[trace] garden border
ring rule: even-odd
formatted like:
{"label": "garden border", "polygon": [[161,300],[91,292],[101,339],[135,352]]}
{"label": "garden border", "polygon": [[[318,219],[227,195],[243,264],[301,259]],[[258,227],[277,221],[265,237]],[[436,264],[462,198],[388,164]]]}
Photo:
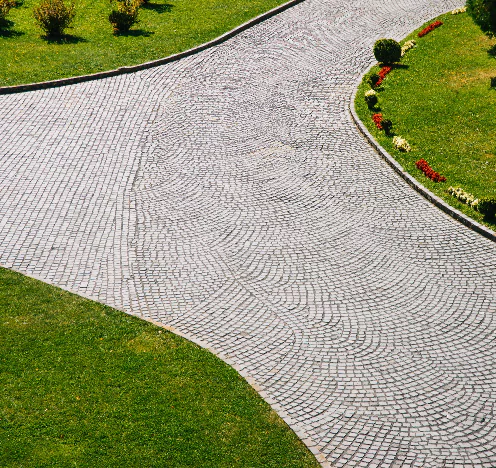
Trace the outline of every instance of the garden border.
{"label": "garden border", "polygon": [[0,86],[0,95],[18,93],[60,87],[88,81],[96,80],[139,71],[155,67],[179,60],[188,56],[196,54],[204,50],[220,44],[248,29],[278,14],[291,7],[303,2],[305,0],[290,0],[242,24],[214,39],[210,41],[182,52],[159,59],[132,66],[125,66],[115,69],[91,74],[27,84],[8,86]]}
{"label": "garden border", "polygon": [[439,197],[435,195],[412,176],[380,145],[370,133],[358,116],[355,111],[354,106],[359,87],[364,77],[377,64],[373,63],[357,80],[349,104],[349,111],[356,127],[387,164],[416,191],[433,204],[462,224],[492,241],[496,243],[496,233],[458,210],[452,207]]}

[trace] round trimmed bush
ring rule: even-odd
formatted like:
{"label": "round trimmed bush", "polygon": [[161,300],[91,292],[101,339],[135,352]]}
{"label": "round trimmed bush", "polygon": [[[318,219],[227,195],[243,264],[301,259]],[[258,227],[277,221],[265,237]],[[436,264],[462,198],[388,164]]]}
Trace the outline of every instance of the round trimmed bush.
{"label": "round trimmed bush", "polygon": [[467,12],[472,18],[476,24],[480,27],[482,31],[490,35],[496,35],[496,0],[467,0]]}
{"label": "round trimmed bush", "polygon": [[373,50],[375,58],[379,63],[390,64],[400,61],[401,57],[401,47],[399,43],[393,39],[380,39],[375,42]]}

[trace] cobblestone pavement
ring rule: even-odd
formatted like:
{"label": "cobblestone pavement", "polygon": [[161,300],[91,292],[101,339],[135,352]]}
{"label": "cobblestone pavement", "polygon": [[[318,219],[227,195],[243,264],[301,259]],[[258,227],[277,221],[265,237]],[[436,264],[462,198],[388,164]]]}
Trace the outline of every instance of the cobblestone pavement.
{"label": "cobblestone pavement", "polygon": [[203,340],[238,364],[307,432],[335,467],[496,467],[496,365],[494,360],[496,319],[496,245],[446,216],[411,189],[378,157],[352,124],[347,108],[356,80],[372,62],[371,46],[378,37],[401,38],[426,20],[461,4],[454,1],[412,0],[309,0],[217,47],[177,62],[134,74],[50,90],[1,97],[0,263],[136,314],[152,318]]}

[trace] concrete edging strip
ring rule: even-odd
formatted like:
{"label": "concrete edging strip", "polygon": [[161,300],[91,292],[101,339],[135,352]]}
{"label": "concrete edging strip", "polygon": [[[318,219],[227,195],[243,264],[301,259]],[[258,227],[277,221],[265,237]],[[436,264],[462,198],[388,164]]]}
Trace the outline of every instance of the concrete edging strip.
{"label": "concrete edging strip", "polygon": [[207,49],[220,44],[248,29],[295,5],[305,0],[291,0],[274,8],[244,23],[216,38],[191,49],[159,59],[132,66],[124,66],[117,69],[86,75],[34,83],[0,87],[0,95],[25,92],[65,86],[78,83],[106,78],[139,71],[176,61],[188,56],[193,55]]}
{"label": "concrete edging strip", "polygon": [[483,225],[470,218],[463,213],[449,205],[439,197],[435,195],[420,183],[405,170],[374,138],[367,129],[355,112],[354,105],[359,85],[362,81],[364,76],[368,73],[374,64],[364,73],[360,76],[355,85],[349,105],[349,111],[353,121],[358,129],[375,149],[378,153],[393,169],[398,174],[414,189],[420,194],[436,206],[449,215],[469,228],[496,243],[496,233]]}

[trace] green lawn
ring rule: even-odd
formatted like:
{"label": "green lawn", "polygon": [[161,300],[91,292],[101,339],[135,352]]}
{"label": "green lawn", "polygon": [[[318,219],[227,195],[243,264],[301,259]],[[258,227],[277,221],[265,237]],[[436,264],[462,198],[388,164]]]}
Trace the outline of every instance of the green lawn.
{"label": "green lawn", "polygon": [[261,467],[319,467],[318,463],[288,427],[235,371],[210,353],[187,341],[139,319],[7,270],[0,268],[0,467],[169,467]]}
{"label": "green lawn", "polygon": [[8,14],[9,25],[0,29],[0,86],[29,83],[93,73],[141,63],[171,55],[208,41],[260,14],[286,2],[282,0],[152,0],[140,9],[140,23],[132,28],[128,35],[114,36],[107,18],[112,8],[108,0],[76,0],[76,16],[73,28],[66,31],[70,36],[65,41],[49,42],[40,37],[42,33],[35,23],[33,16],[33,8],[40,0],[21,0],[21,4]]}
{"label": "green lawn", "polygon": [[[496,196],[496,89],[490,88],[490,76],[496,76],[496,40],[485,36],[466,13],[455,15],[449,13],[438,17],[444,24],[422,38],[417,37],[419,29],[403,40],[415,39],[418,45],[406,53],[401,62],[403,68],[395,68],[386,78],[378,91],[379,107],[384,119],[392,120],[394,133],[406,139],[412,147],[412,152],[402,153],[393,147],[392,140],[376,129],[371,119],[372,111],[367,108],[363,95],[371,87],[364,82],[360,85],[355,104],[356,112],[377,141],[411,174],[430,190],[456,208],[492,229],[496,228],[496,222],[483,219],[482,215],[448,194],[448,186],[458,186],[477,197]],[[425,158],[434,170],[447,177],[447,181],[443,183],[434,183],[415,167],[415,161]],[[380,70],[376,66],[370,73]]]}

